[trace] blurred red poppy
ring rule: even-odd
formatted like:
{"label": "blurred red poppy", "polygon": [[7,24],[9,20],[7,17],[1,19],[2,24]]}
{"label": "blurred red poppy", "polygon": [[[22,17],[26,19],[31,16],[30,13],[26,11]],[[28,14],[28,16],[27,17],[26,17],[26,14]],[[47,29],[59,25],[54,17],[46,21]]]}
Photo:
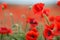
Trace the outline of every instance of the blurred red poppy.
{"label": "blurred red poppy", "polygon": [[60,1],[57,1],[57,5],[60,6]]}
{"label": "blurred red poppy", "polygon": [[55,20],[56,28],[55,33],[56,37],[58,35],[60,35],[60,16],[56,16]]}
{"label": "blurred red poppy", "polygon": [[55,34],[56,36],[60,35],[60,23],[56,22],[56,27]]}
{"label": "blurred red poppy", "polygon": [[2,6],[0,4],[0,12],[2,12]]}
{"label": "blurred red poppy", "polygon": [[7,9],[7,3],[2,3],[2,9]]}
{"label": "blurred red poppy", "polygon": [[46,14],[44,15],[49,16],[50,10],[51,9],[47,8],[43,10],[43,14]]}
{"label": "blurred red poppy", "polygon": [[55,17],[56,22],[59,22],[60,24],[60,16],[56,16],[56,19]]}
{"label": "blurred red poppy", "polygon": [[28,31],[30,32],[27,32],[26,36],[26,40],[37,40],[38,36],[38,33],[33,31]]}
{"label": "blurred red poppy", "polygon": [[29,22],[31,26],[34,27],[38,25],[37,21],[33,18],[28,18],[27,20],[28,24]]}
{"label": "blurred red poppy", "polygon": [[53,30],[55,25],[56,24],[51,23],[53,24],[47,25],[45,25],[45,29],[48,29],[46,28]]}
{"label": "blurred red poppy", "polygon": [[30,31],[38,32],[37,28],[35,26],[33,29],[32,27]]}
{"label": "blurred red poppy", "polygon": [[54,16],[50,16],[48,17],[50,22],[54,22],[55,18]]}
{"label": "blurred red poppy", "polygon": [[0,27],[0,34],[11,34],[12,32],[12,30],[5,27]]}
{"label": "blurred red poppy", "polygon": [[34,7],[32,8],[34,13],[36,14],[38,12],[42,11],[44,7],[44,3],[38,3],[32,6]]}
{"label": "blurred red poppy", "polygon": [[54,35],[53,31],[47,28],[48,29],[45,29],[43,33],[44,37],[44,38],[48,39],[52,39],[54,36]]}

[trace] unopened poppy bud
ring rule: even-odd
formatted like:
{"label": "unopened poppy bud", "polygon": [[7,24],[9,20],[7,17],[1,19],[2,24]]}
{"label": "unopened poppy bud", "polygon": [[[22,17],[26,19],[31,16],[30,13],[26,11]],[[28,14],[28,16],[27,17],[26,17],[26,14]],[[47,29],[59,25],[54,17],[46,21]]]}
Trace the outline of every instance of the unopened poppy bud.
{"label": "unopened poppy bud", "polygon": [[15,24],[15,26],[19,26],[19,24]]}
{"label": "unopened poppy bud", "polygon": [[29,6],[29,9],[33,8],[31,7],[33,6]]}
{"label": "unopened poppy bud", "polygon": [[10,16],[13,16],[13,13],[10,13]]}

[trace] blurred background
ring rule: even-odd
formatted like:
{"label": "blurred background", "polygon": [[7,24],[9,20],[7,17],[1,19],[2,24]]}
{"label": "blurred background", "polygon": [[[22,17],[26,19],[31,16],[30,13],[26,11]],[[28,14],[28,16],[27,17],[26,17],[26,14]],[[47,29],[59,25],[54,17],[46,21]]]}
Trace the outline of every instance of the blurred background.
{"label": "blurred background", "polygon": [[57,1],[58,0],[0,0],[0,4],[4,2],[8,4],[8,8],[6,10],[2,11],[0,11],[0,21],[3,21],[4,19],[4,15],[2,14],[7,13],[6,16],[7,14],[6,18],[7,20],[6,25],[10,26],[11,24],[10,23],[10,19],[11,21],[9,14],[12,13],[13,15],[14,23],[21,22],[24,24],[26,21],[26,17],[32,17],[36,19],[38,21],[40,21],[39,17],[40,19],[40,17],[36,15],[35,16],[32,10],[32,9],[29,8],[32,7],[34,4],[42,2],[45,4],[45,8],[50,8],[51,12],[50,10],[50,15],[51,15],[55,16],[60,15],[60,7],[59,7],[56,5]]}

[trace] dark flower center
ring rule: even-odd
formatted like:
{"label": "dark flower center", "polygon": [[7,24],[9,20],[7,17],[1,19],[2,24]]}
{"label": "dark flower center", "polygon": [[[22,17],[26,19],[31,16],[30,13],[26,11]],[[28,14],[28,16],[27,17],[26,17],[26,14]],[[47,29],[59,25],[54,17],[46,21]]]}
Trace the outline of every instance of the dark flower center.
{"label": "dark flower center", "polygon": [[30,20],[30,24],[33,24],[33,20]]}
{"label": "dark flower center", "polygon": [[50,29],[53,30],[53,28]]}
{"label": "dark flower center", "polygon": [[52,35],[51,34],[51,31],[48,31],[48,36]]}
{"label": "dark flower center", "polygon": [[37,24],[37,22],[34,22],[34,24]]}
{"label": "dark flower center", "polygon": [[36,20],[34,23],[34,20],[30,20],[30,24],[37,24]]}
{"label": "dark flower center", "polygon": [[32,35],[30,36],[33,38],[36,36]]}

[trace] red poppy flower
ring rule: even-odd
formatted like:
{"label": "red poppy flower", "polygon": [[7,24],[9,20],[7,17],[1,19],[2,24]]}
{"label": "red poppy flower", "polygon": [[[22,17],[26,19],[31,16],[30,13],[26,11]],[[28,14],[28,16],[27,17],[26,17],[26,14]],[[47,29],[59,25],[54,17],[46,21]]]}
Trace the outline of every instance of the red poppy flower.
{"label": "red poppy flower", "polygon": [[0,4],[0,12],[2,12],[2,8]]}
{"label": "red poppy flower", "polygon": [[2,3],[2,9],[6,9],[7,8],[7,4],[6,3]]}
{"label": "red poppy flower", "polygon": [[30,32],[27,32],[26,36],[26,40],[37,40],[38,36],[38,34],[37,33],[33,31],[28,31]]}
{"label": "red poppy flower", "polygon": [[56,19],[55,17],[56,22],[59,22],[60,24],[60,16],[56,16]]}
{"label": "red poppy flower", "polygon": [[55,24],[52,23],[51,25],[46,25],[45,28],[46,30],[47,28],[53,30],[55,25]]}
{"label": "red poppy flower", "polygon": [[12,30],[5,27],[0,27],[0,34],[11,34],[12,32]]}
{"label": "red poppy flower", "polygon": [[55,18],[54,16],[50,16],[49,19],[50,22],[53,22]]}
{"label": "red poppy flower", "polygon": [[35,27],[33,27],[33,29],[32,27],[30,31],[38,32],[37,28]]}
{"label": "red poppy flower", "polygon": [[59,2],[58,0],[57,5],[60,6],[60,1]]}
{"label": "red poppy flower", "polygon": [[50,11],[51,10],[47,8],[43,10],[43,15],[44,13],[47,17],[49,15]]}
{"label": "red poppy flower", "polygon": [[44,39],[47,40],[54,40],[52,39]]}
{"label": "red poppy flower", "polygon": [[60,23],[57,22],[56,25],[55,35],[57,36],[60,35]]}
{"label": "red poppy flower", "polygon": [[28,18],[27,22],[31,24],[30,25],[34,27],[38,25],[37,21],[36,20],[32,18]]}
{"label": "red poppy flower", "polygon": [[46,39],[52,39],[54,35],[52,31],[53,30],[51,30],[47,28],[47,29],[44,30],[43,34]]}
{"label": "red poppy flower", "polygon": [[33,12],[36,13],[42,11],[44,7],[44,3],[38,3],[34,5],[33,6]]}

